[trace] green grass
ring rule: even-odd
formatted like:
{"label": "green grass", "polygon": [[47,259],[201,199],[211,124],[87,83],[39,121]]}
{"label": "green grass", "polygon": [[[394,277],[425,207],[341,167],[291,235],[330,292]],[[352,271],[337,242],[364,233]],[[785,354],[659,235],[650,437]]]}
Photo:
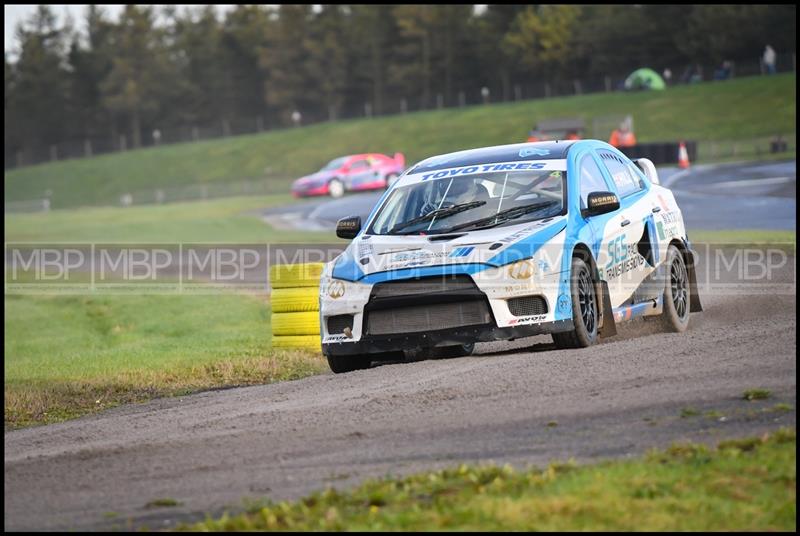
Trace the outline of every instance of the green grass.
{"label": "green grass", "polygon": [[21,168],[5,173],[6,201],[39,199],[50,189],[54,208],[98,204],[118,204],[120,195],[197,184],[211,185],[245,180],[268,181],[269,192],[284,192],[293,178],[312,172],[334,157],[355,152],[404,152],[409,163],[432,155],[474,147],[523,141],[532,124],[548,118],[581,117],[591,129],[595,117],[630,114],[634,117],[637,139],[642,142],[678,140],[749,140],[794,132],[796,128],[795,74],[745,78],[721,83],[708,83],[670,88],[663,92],[613,93],[547,99],[415,113],[399,116],[344,121],[231,138],[137,150],[85,159],[70,160]]}
{"label": "green grass", "polygon": [[118,242],[209,242],[225,243],[338,242],[333,232],[310,232],[274,229],[260,219],[257,209],[288,204],[292,198],[288,195],[236,197],[206,201],[195,201],[169,204],[126,207],[102,207],[55,210],[49,212],[5,215],[5,241]]}
{"label": "green grass", "polygon": [[326,370],[327,365],[319,352],[272,350],[270,340],[270,307],[262,298],[249,295],[226,294],[185,296],[173,295],[45,296],[5,295],[4,354],[5,424],[11,427],[58,421],[122,404],[224,386],[264,383],[299,378]]}
{"label": "green grass", "polygon": [[771,395],[771,391],[767,389],[755,388],[757,389],[752,389],[746,390],[743,394],[742,398],[749,401],[756,400],[768,399]]}
{"label": "green grass", "polygon": [[298,501],[260,504],[239,515],[227,515],[180,529],[198,531],[386,531],[794,531],[796,527],[796,431],[783,428],[769,436],[726,441],[713,448],[700,444],[678,444],[637,459],[578,466],[573,463],[552,463],[545,469],[515,470],[509,466],[463,466],[406,477],[371,480],[350,491],[327,490],[310,495]]}
{"label": "green grass", "polygon": [[152,508],[173,507],[182,505],[182,503],[172,498],[161,498],[148,502],[145,506],[145,508]]}

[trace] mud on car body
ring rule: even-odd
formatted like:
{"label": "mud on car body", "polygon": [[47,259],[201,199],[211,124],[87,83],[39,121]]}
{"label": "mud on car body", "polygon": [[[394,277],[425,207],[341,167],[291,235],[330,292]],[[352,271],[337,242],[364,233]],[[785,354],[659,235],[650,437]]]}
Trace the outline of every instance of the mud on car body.
{"label": "mud on car body", "polygon": [[322,348],[334,373],[368,367],[372,361],[424,353],[455,356],[469,354],[476,342],[504,340],[549,333],[560,348],[585,347],[616,333],[616,323],[639,316],[658,316],[669,331],[684,331],[691,312],[702,310],[696,290],[693,256],[679,207],[670,191],[659,184],[656,169],[646,158],[633,162],[607,143],[593,140],[541,142],[474,149],[430,158],[410,168],[386,191],[363,225],[359,217],[341,219],[336,234],[353,240],[342,254],[326,265],[320,283],[320,320]]}

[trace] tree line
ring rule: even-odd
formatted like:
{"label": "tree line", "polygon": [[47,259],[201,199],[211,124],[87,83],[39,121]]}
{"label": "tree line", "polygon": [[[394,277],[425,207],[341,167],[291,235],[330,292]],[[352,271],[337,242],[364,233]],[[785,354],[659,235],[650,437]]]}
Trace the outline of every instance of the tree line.
{"label": "tree line", "polygon": [[716,64],[725,60],[757,59],[767,43],[782,53],[795,51],[795,5],[623,5],[491,5],[478,12],[470,5],[239,5],[223,13],[213,6],[188,8],[127,5],[115,21],[102,7],[91,5],[84,20],[59,23],[52,9],[43,5],[16,29],[17,53],[12,59],[5,53],[5,155],[30,147],[46,147],[64,140],[126,137],[131,147],[140,146],[154,129],[227,122],[242,118],[258,118],[259,127],[268,128],[370,114],[378,115],[452,105],[487,86],[496,100],[512,99],[515,86],[545,81],[556,83],[589,76],[627,73],[636,68]]}

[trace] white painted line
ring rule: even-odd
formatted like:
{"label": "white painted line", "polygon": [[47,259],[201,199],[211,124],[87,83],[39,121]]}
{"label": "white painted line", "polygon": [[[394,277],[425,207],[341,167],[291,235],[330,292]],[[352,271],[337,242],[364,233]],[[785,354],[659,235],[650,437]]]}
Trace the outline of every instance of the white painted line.
{"label": "white painted line", "polygon": [[735,187],[748,186],[786,183],[795,181],[796,177],[772,177],[774,178],[752,179],[737,181],[730,181],[711,183],[708,185]]}

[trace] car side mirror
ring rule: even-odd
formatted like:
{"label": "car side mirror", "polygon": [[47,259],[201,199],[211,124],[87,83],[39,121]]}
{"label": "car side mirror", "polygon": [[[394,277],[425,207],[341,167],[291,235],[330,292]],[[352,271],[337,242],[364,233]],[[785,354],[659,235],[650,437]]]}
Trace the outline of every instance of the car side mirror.
{"label": "car side mirror", "polygon": [[338,238],[352,239],[357,236],[361,229],[361,220],[360,216],[352,216],[346,218],[340,219],[337,224],[336,230],[336,234]]}
{"label": "car side mirror", "polygon": [[582,211],[586,217],[590,217],[608,213],[619,209],[620,205],[618,196],[612,192],[602,191],[590,193],[587,198],[587,208]]}

